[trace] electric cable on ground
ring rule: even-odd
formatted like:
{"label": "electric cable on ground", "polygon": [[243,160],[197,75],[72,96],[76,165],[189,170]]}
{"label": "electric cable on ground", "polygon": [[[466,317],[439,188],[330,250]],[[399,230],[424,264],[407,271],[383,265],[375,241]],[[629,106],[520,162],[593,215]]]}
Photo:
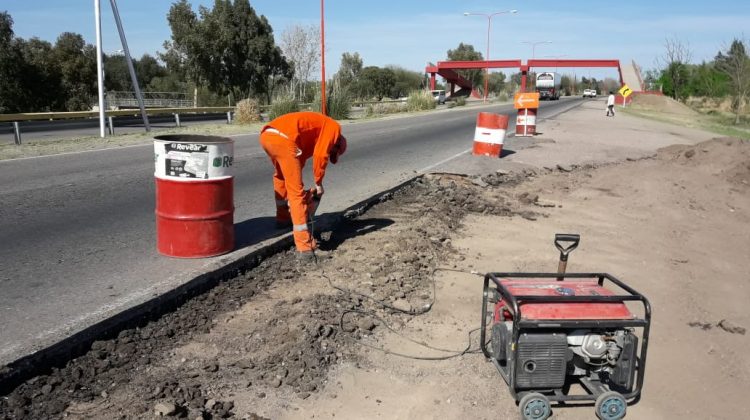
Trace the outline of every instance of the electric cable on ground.
{"label": "electric cable on ground", "polygon": [[[476,328],[468,331],[468,343],[466,348],[458,351],[451,349],[442,349],[410,338],[392,328],[385,320],[372,311],[351,309],[343,311],[339,320],[339,329],[344,333],[344,319],[347,314],[354,313],[375,318],[387,329],[396,335],[406,340],[431,350],[452,353],[445,356],[415,356],[396,352],[358,340],[352,340],[365,347],[395,356],[416,360],[436,361],[447,360],[469,354],[480,353],[479,349],[472,349],[472,334],[481,328]],[[314,217],[309,217],[310,235],[310,243],[312,250],[314,264],[319,270],[322,277],[326,279],[330,287],[346,295],[364,298],[388,309],[411,316],[423,315],[430,311],[436,302],[437,297],[436,288],[435,271],[449,271],[481,276],[481,273],[448,268],[435,267],[431,274],[433,292],[431,301],[420,310],[406,310],[392,306],[384,301],[363,293],[335,285],[320,263],[312,243],[314,235]]]}

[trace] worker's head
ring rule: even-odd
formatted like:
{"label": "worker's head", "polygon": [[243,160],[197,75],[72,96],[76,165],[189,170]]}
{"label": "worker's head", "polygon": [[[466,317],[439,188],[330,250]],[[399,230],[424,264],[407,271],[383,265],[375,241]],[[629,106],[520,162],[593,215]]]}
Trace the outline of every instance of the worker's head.
{"label": "worker's head", "polygon": [[342,135],[340,135],[334,144],[331,150],[330,155],[330,161],[334,164],[338,163],[338,158],[346,152],[347,146],[347,142],[346,138]]}

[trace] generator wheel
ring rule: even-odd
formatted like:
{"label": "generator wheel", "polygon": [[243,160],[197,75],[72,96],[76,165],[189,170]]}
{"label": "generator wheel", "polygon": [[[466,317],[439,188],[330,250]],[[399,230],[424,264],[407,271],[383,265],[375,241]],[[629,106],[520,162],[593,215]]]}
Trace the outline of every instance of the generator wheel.
{"label": "generator wheel", "polygon": [[604,420],[620,420],[626,416],[627,402],[623,396],[619,393],[614,391],[608,391],[601,394],[597,399],[595,405],[595,411],[598,418]]}
{"label": "generator wheel", "polygon": [[550,417],[551,413],[551,409],[549,401],[545,396],[540,393],[528,393],[520,400],[519,405],[522,420],[544,420]]}

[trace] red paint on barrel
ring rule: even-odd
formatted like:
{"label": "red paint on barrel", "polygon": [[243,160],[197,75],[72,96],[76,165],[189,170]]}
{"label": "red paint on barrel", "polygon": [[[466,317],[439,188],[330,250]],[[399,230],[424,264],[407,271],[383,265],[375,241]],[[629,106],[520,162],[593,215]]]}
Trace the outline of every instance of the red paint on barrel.
{"label": "red paint on barrel", "polygon": [[503,143],[508,124],[508,116],[486,112],[479,112],[477,119],[473,147],[472,151],[473,155],[494,157],[499,158],[502,152]]}
{"label": "red paint on barrel", "polygon": [[195,258],[215,256],[232,251],[234,247],[233,200],[233,177],[223,179],[190,181],[176,181],[156,177],[156,216],[157,248],[160,253],[168,256],[186,258]]}

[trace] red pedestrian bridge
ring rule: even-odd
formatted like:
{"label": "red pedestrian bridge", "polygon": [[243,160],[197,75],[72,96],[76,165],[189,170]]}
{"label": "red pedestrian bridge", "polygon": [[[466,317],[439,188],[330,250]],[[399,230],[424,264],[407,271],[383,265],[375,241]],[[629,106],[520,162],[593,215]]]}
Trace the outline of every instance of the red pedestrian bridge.
{"label": "red pedestrian bridge", "polygon": [[614,59],[529,59],[525,65],[521,59],[508,60],[460,61],[440,61],[435,65],[429,64],[424,71],[430,74],[430,89],[435,90],[436,75],[442,76],[450,86],[450,93],[454,92],[456,87],[470,90],[474,96],[479,97],[479,95],[470,81],[460,76],[456,71],[470,69],[509,68],[517,68],[521,73],[521,92],[526,91],[527,77],[528,71],[533,68],[546,68],[553,67],[558,68],[573,67],[590,68],[594,67],[617,68],[620,84],[628,83],[633,91],[643,91],[643,85],[637,66],[633,63],[634,72],[637,80],[624,80],[620,60]]}

